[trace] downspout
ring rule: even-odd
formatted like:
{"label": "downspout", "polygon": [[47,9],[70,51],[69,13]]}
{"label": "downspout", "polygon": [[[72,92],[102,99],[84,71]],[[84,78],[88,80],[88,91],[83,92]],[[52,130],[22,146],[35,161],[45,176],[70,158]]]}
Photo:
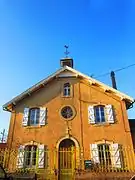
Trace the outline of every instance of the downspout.
{"label": "downspout", "polygon": [[131,104],[130,102],[130,105],[126,106],[127,110],[133,108],[133,104],[135,103],[135,98],[134,100]]}
{"label": "downspout", "polygon": [[125,132],[129,132],[131,131],[127,130],[125,122],[125,117],[123,111],[123,102],[120,102],[121,109],[123,122]]}
{"label": "downspout", "polygon": [[[10,153],[11,153],[13,149],[12,148],[13,139],[14,135],[15,124],[16,116],[16,112],[15,111],[11,113],[14,113],[13,124],[13,128],[11,130],[9,128],[9,132],[10,131],[12,132],[11,137],[9,148],[8,150],[9,150],[8,164],[8,168],[9,166],[10,157]],[[10,135],[9,133],[8,138],[10,138],[9,135]],[[12,120],[12,119],[11,118],[11,120]],[[10,121],[10,123],[11,123],[11,122]]]}
{"label": "downspout", "polygon": [[83,135],[83,124],[82,111],[81,98],[81,94],[80,81],[79,83],[79,97],[80,109],[80,113],[81,127],[81,164],[80,168],[83,169],[84,169],[84,148]]}
{"label": "downspout", "polygon": [[12,149],[12,145],[14,134],[15,124],[16,116],[16,112],[14,111],[15,112],[11,112],[15,114],[14,117],[13,121],[14,119],[13,124],[12,133],[11,138],[10,149]]}

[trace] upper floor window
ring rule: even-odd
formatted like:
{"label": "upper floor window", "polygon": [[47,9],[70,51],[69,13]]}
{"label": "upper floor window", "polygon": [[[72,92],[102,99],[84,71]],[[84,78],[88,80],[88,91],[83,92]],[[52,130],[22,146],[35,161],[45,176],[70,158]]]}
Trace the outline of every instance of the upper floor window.
{"label": "upper floor window", "polygon": [[95,122],[98,123],[104,123],[105,121],[105,107],[103,106],[96,106],[94,107],[95,115]]}
{"label": "upper floor window", "polygon": [[42,125],[46,125],[47,115],[47,108],[45,107],[42,107],[38,108],[24,108],[23,120],[22,124],[23,122],[23,126],[29,126]]}
{"label": "upper floor window", "polygon": [[39,124],[40,113],[40,109],[38,108],[31,108],[29,111],[29,125],[35,125]]}
{"label": "upper floor window", "polygon": [[40,109],[38,108],[31,108],[29,111],[29,125],[35,125],[39,124],[40,113]]}
{"label": "upper floor window", "polygon": [[114,118],[115,120],[114,114],[114,110],[112,105],[110,104],[106,105],[98,105],[94,106],[90,105],[88,107],[88,122],[91,124],[99,124],[110,123],[114,123]]}
{"label": "upper floor window", "polygon": [[63,96],[70,96],[71,94],[71,87],[70,83],[65,83],[63,89]]}
{"label": "upper floor window", "polygon": [[67,106],[65,106],[61,108],[60,113],[62,117],[66,120],[72,120],[75,116],[76,115],[75,108],[69,105]]}

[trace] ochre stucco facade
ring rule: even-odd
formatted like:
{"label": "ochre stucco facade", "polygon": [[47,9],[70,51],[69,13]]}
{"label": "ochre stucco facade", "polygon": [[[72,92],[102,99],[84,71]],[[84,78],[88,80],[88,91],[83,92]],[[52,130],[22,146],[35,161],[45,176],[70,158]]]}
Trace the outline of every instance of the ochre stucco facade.
{"label": "ochre stucco facade", "polygon": [[[67,138],[73,140],[78,149],[78,159],[80,159],[79,166],[81,161],[81,160],[90,159],[90,144],[101,142],[118,143],[125,147],[133,147],[131,136],[127,114],[125,102],[121,100],[121,98],[112,93],[106,92],[102,89],[96,85],[90,84],[85,80],[81,78],[74,78],[76,77],[69,78],[65,78],[57,78],[53,80],[39,90],[28,96],[22,100],[15,106],[11,116],[8,140],[8,147],[12,149],[16,148],[17,149],[20,145],[24,145],[33,142],[43,144],[47,146],[49,150],[58,148],[61,141]],[[103,124],[88,124],[88,105],[103,105],[105,104],[109,104],[113,105],[115,114],[115,122],[112,124],[107,123]],[[47,124],[44,126],[30,127],[32,126],[23,127],[22,123],[23,117],[24,108],[27,107],[31,108],[34,107],[42,107],[47,107]],[[60,111],[62,107],[68,105],[73,107],[75,111],[75,116],[72,120],[68,121],[61,117]],[[72,93],[71,97],[63,97],[62,92],[63,84],[67,82],[71,83],[72,87]],[[58,159],[56,159],[56,167],[58,167]]]}

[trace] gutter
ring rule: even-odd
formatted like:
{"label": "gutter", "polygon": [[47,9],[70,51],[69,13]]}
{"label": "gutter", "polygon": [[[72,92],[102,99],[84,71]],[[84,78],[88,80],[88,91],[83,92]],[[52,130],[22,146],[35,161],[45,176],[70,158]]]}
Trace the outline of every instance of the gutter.
{"label": "gutter", "polygon": [[133,108],[133,104],[135,103],[135,98],[134,101],[131,103],[130,104],[127,108],[127,110]]}
{"label": "gutter", "polygon": [[3,107],[3,110],[6,111],[13,112],[11,110],[6,107]]}

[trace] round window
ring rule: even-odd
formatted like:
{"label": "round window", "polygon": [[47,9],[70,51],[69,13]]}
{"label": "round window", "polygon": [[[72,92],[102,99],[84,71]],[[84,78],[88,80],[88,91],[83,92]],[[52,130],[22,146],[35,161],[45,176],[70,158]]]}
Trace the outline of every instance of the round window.
{"label": "round window", "polygon": [[69,120],[67,119],[72,119],[73,118],[75,114],[74,109],[69,106],[66,106],[62,108],[61,111],[61,116],[66,119]]}

